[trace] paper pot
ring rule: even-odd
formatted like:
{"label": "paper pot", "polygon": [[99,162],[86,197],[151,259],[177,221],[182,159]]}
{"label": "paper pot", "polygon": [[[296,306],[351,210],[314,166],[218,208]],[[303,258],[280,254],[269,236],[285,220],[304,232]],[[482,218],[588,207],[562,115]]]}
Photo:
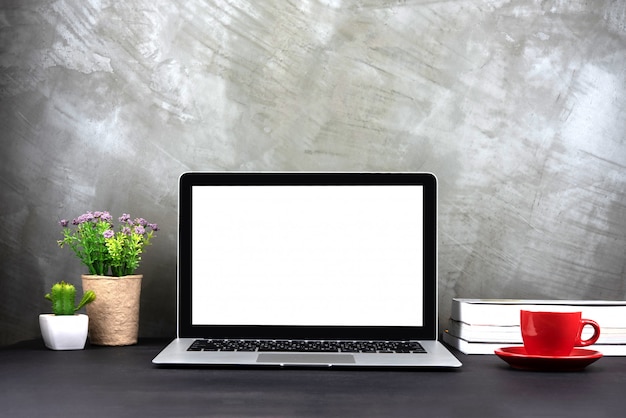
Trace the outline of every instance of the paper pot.
{"label": "paper pot", "polygon": [[85,307],[90,318],[89,325],[89,342],[95,345],[120,346],[136,344],[138,333],[141,283],[143,275],[132,275],[119,277],[90,275],[81,275],[83,291],[93,290],[96,295],[96,299]]}
{"label": "paper pot", "polygon": [[87,337],[89,320],[87,315],[82,314],[70,315],[40,314],[39,319],[40,327],[43,339],[46,347],[53,350],[80,350],[84,349]]}

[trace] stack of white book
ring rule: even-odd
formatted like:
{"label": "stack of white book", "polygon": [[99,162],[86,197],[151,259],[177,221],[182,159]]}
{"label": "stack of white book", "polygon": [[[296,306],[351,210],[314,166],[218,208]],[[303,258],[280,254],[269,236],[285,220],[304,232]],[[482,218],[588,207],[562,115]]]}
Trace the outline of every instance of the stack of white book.
{"label": "stack of white book", "polygon": [[[520,327],[520,310],[562,312],[581,311],[583,318],[596,321],[601,327],[600,337],[595,344],[584,348],[598,351],[607,356],[626,356],[626,301],[553,300],[484,299],[472,299],[454,298],[452,302],[451,317],[447,328],[443,334],[443,341],[466,354],[494,354],[494,349],[523,345]],[[583,339],[589,338],[594,330],[586,326],[583,332]]]}

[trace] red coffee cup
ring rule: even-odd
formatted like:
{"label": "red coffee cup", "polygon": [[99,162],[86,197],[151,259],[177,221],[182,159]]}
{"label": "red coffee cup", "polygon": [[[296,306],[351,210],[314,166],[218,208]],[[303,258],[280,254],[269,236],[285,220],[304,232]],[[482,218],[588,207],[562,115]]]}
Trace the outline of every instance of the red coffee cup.
{"label": "red coffee cup", "polygon": [[[584,347],[594,344],[600,336],[600,327],[595,321],[588,319],[582,319],[582,312],[540,312],[521,310],[520,314],[521,324],[521,331],[525,349],[528,355],[559,356],[569,356],[575,347]],[[594,328],[594,334],[588,339],[582,341],[582,334],[583,328],[588,325]]]}

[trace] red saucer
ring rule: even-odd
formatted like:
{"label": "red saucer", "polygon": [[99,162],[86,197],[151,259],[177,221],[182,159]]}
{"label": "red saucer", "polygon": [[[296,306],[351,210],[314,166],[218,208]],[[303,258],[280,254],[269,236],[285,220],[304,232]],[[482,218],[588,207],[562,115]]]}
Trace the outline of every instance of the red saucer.
{"label": "red saucer", "polygon": [[513,368],[522,370],[543,371],[578,371],[582,370],[587,366],[602,357],[602,353],[592,350],[575,348],[569,356],[550,356],[528,355],[523,345],[514,347],[506,347],[495,350],[495,354],[506,362]]}

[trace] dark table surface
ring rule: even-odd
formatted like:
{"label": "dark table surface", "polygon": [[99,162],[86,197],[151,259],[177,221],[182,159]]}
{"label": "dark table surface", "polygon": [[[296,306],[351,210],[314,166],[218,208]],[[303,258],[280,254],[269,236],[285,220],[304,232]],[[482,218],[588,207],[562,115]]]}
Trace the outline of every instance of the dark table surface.
{"label": "dark table surface", "polygon": [[46,349],[41,341],[29,341],[0,349],[0,415],[8,417],[127,417],[282,416],[338,416],[525,417],[626,417],[626,357],[604,357],[580,372],[531,372],[514,370],[495,355],[468,356],[454,352],[465,365],[457,371],[403,371],[381,370],[162,368],[151,365],[151,360],[168,341],[148,340],[129,347],[103,347],[89,346],[83,351],[52,351]]}

